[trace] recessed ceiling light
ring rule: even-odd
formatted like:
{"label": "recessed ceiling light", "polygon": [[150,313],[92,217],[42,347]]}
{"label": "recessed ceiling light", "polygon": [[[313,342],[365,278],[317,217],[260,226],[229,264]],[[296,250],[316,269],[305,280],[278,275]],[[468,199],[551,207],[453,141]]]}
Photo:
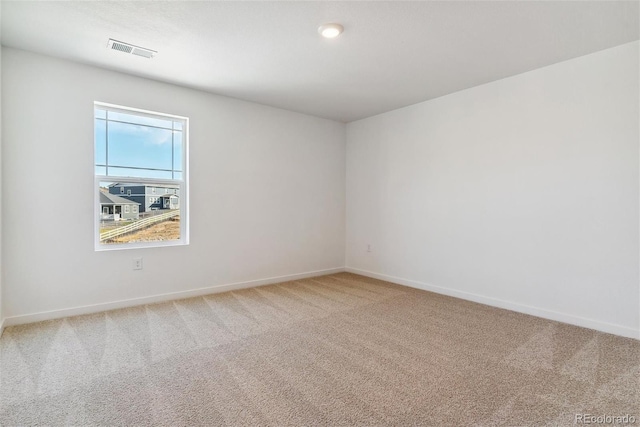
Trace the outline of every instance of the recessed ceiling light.
{"label": "recessed ceiling light", "polygon": [[335,23],[331,23],[327,24],[324,24],[319,27],[318,31],[323,37],[328,38],[334,38],[338,36],[343,32],[344,28],[342,25]]}

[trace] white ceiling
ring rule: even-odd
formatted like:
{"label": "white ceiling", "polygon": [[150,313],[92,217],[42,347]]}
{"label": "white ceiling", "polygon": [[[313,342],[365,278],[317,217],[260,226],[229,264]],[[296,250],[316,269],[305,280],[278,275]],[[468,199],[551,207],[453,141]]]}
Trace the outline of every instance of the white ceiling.
{"label": "white ceiling", "polygon": [[[133,2],[36,2],[3,0],[1,4],[1,39],[3,45],[41,53],[238,98],[346,122],[366,117],[639,39],[639,3],[611,1],[513,1],[331,2],[327,1],[313,2]],[[106,49],[109,37],[159,51],[156,58],[150,60]],[[333,40],[322,39],[316,31],[319,24],[337,21],[346,27],[343,35]]]}

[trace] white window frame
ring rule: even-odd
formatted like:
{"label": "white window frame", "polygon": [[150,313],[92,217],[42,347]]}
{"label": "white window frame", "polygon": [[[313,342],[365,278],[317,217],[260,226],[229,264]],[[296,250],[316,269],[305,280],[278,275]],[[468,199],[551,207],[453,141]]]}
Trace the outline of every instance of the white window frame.
{"label": "white window frame", "polygon": [[[182,178],[173,180],[150,178],[144,178],[110,175],[96,175],[94,166],[94,204],[95,208],[94,235],[94,246],[96,251],[107,251],[114,250],[177,246],[184,246],[189,244],[189,136],[189,118],[187,117],[163,113],[96,101],[93,107],[107,110],[156,118],[163,118],[183,122],[181,131],[183,136],[182,145]],[[117,243],[104,244],[100,242],[100,218],[101,212],[99,195],[101,182],[126,183],[138,183],[142,185],[151,185],[155,194],[155,187],[162,186],[177,186],[182,196],[180,208],[180,239],[165,241]],[[95,152],[95,139],[92,147]],[[95,112],[93,118],[95,125]]]}

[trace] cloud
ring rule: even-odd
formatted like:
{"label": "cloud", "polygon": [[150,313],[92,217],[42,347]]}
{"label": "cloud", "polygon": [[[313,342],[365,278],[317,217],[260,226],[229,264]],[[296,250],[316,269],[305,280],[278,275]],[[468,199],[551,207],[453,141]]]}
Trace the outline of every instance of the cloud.
{"label": "cloud", "polygon": [[112,131],[116,133],[121,137],[134,139],[138,142],[142,142],[146,144],[157,145],[162,145],[172,143],[172,131],[164,129],[160,129],[141,125],[128,124],[114,123],[110,123],[109,125]]}

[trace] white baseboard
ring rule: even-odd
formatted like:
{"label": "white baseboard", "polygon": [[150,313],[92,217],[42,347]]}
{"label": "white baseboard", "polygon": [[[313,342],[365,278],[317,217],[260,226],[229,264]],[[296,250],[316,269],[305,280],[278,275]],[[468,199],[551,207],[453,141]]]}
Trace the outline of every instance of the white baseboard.
{"label": "white baseboard", "polygon": [[181,299],[248,288],[301,279],[343,272],[346,271],[344,267],[335,268],[308,272],[228,284],[190,290],[162,294],[151,296],[111,302],[30,314],[10,317],[3,319],[2,325],[5,327],[61,318],[94,313],[129,307]]}
{"label": "white baseboard", "polygon": [[346,267],[345,271],[398,284],[432,292],[509,310],[547,319],[621,336],[640,340],[640,330],[635,329],[623,326],[580,317],[521,304],[457,290],[436,286],[429,284],[368,271],[350,267]]}

